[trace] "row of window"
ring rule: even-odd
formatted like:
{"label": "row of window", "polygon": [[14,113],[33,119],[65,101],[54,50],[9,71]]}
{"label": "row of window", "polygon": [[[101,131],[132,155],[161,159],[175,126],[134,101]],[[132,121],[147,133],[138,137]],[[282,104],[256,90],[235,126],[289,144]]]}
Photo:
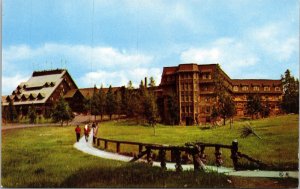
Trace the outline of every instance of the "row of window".
{"label": "row of window", "polygon": [[[271,87],[269,86],[264,86],[263,89],[263,91],[270,91],[271,89]],[[247,86],[242,86],[241,90],[244,91],[249,91],[249,87]],[[253,86],[253,91],[260,91],[260,87],[258,86]],[[234,86],[233,89],[233,91],[239,91],[239,87],[238,86]],[[275,91],[279,91],[281,90],[280,87],[275,87]]]}

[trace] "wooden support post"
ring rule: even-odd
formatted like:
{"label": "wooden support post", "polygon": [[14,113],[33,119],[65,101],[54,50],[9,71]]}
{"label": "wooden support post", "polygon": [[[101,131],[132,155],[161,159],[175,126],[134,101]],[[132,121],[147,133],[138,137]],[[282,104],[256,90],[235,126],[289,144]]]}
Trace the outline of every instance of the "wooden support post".
{"label": "wooden support post", "polygon": [[238,170],[238,142],[236,139],[232,141],[231,156],[232,162],[233,160],[233,165],[235,170]]}
{"label": "wooden support post", "polygon": [[205,153],[204,154],[205,147],[206,146],[202,145],[199,147],[201,148],[200,153],[200,158],[203,163],[206,164],[207,160],[206,157],[207,157]]}
{"label": "wooden support post", "polygon": [[141,153],[143,148],[143,145],[139,144],[139,153]]}
{"label": "wooden support post", "polygon": [[192,152],[193,160],[194,167],[194,171],[196,172],[200,170],[200,165],[198,161],[198,159],[199,153],[198,155],[199,152],[197,148],[195,146]]}
{"label": "wooden support post", "polygon": [[104,149],[107,149],[108,145],[106,144],[108,143],[105,139],[104,144]]}
{"label": "wooden support post", "polygon": [[160,164],[162,169],[164,170],[168,169],[166,167],[166,150],[162,149],[160,149],[159,152],[159,158],[161,162]]}
{"label": "wooden support post", "polygon": [[97,146],[100,146],[100,140],[101,139],[97,138]]}
{"label": "wooden support post", "polygon": [[177,172],[181,172],[183,169],[181,163],[181,151],[180,151],[177,149],[175,149],[173,155],[174,153],[176,165],[175,166]]}
{"label": "wooden support post", "polygon": [[120,142],[117,142],[116,145],[116,152],[119,153],[120,151]]}
{"label": "wooden support post", "polygon": [[146,147],[147,153],[147,160],[148,164],[152,165],[153,163],[152,159],[152,155],[151,148],[150,147]]}
{"label": "wooden support post", "polygon": [[220,146],[215,146],[215,150],[216,164],[218,167],[222,165],[223,164],[222,155],[221,149]]}

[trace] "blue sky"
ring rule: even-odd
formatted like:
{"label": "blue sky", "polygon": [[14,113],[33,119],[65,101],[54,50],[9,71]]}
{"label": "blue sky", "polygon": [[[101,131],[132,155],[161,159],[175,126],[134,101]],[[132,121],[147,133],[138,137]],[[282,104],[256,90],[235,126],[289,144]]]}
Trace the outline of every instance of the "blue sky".
{"label": "blue sky", "polygon": [[131,79],[136,87],[145,76],[153,76],[159,85],[163,66],[175,66],[181,63],[195,63],[202,64],[219,63],[224,71],[232,78],[254,78],[279,79],[286,69],[290,69],[295,76],[299,79],[299,0],[187,0],[183,1],[169,0],[45,0],[3,0],[2,11],[2,93],[6,95],[11,93],[21,81],[27,81],[34,70],[39,70],[59,68],[67,68],[77,84],[79,88],[104,85],[106,87],[110,85],[117,86],[126,85]]}

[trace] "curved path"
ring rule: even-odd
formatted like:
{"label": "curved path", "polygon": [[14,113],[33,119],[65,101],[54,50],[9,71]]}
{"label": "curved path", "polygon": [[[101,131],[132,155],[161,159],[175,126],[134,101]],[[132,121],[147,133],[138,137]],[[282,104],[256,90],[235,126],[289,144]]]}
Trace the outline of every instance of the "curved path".
{"label": "curved path", "polygon": [[[281,177],[288,178],[286,177],[294,178],[298,178],[298,171],[272,171],[254,170],[250,170],[236,171],[232,168],[221,167],[211,166],[206,166],[206,171],[215,171],[219,173],[224,173],[228,175],[234,176],[249,177],[260,177],[279,178],[283,178]],[[92,140],[92,133],[90,133],[88,142],[86,142],[84,137],[82,137],[79,141],[74,144],[74,148],[75,148],[85,153],[103,158],[108,159],[116,160],[121,161],[128,162],[133,158],[115,153],[107,152],[93,147]],[[167,163],[167,169],[171,170],[175,170],[175,163]],[[189,164],[190,165],[182,165],[183,170],[191,170],[193,169],[193,165]],[[160,162],[153,162],[153,166],[160,166]],[[145,161],[140,159],[139,161]]]}

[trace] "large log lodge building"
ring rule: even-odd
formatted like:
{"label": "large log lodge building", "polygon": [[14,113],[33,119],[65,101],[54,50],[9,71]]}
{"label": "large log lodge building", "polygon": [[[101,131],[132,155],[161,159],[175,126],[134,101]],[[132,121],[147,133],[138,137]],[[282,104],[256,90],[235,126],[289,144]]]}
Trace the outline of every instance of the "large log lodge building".
{"label": "large log lodge building", "polygon": [[[279,103],[282,98],[282,85],[281,80],[253,79],[232,79],[220,68],[218,64],[213,64],[199,65],[191,63],[192,64],[183,64],[173,67],[164,67],[160,85],[154,89],[157,96],[164,99],[164,107],[160,107],[166,111],[166,96],[176,95],[178,98],[180,125],[189,125],[210,122],[210,118],[212,107],[217,103],[216,94],[216,78],[221,81],[227,93],[231,95],[236,104],[237,116],[247,116],[246,112],[247,96],[252,93],[260,95],[263,103],[269,102],[271,109],[271,116],[280,113]],[[79,89],[66,69],[56,69],[58,70],[37,71],[33,72],[32,77],[26,82],[20,83],[11,94],[1,99],[4,112],[11,100],[20,114],[29,107],[34,104],[39,114],[44,114],[48,109],[53,107],[54,102],[58,101],[59,97],[62,96],[69,102],[73,111],[80,111],[80,107],[72,107],[72,101],[83,102],[83,98],[90,98],[97,89],[91,88]],[[119,87],[115,87],[114,91],[118,90]]]}

